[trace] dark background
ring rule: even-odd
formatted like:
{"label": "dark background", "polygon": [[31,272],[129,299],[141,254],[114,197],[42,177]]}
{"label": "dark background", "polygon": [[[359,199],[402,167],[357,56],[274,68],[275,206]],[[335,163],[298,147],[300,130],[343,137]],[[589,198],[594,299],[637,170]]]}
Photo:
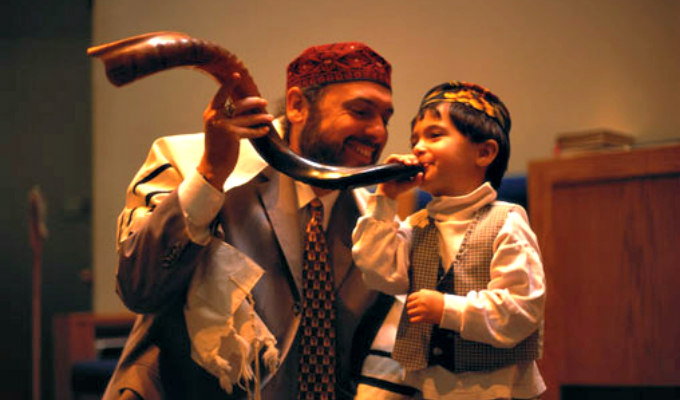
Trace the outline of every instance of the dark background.
{"label": "dark background", "polygon": [[48,206],[46,223],[50,234],[44,246],[42,288],[42,333],[43,337],[42,388],[44,400],[53,398],[51,320],[56,312],[91,310],[91,290],[88,278],[92,260],[91,225],[92,159],[90,63],[85,53],[91,38],[91,2],[86,0],[56,1],[41,0],[29,1],[10,0],[2,2],[1,11],[2,95],[1,142],[2,154],[0,171],[2,186],[1,207],[3,211],[1,235],[2,251],[2,279],[0,301],[4,309],[0,316],[0,342],[3,348],[0,360],[0,399],[29,399],[31,394],[31,285],[32,253],[29,241],[27,197],[31,187],[40,186]]}

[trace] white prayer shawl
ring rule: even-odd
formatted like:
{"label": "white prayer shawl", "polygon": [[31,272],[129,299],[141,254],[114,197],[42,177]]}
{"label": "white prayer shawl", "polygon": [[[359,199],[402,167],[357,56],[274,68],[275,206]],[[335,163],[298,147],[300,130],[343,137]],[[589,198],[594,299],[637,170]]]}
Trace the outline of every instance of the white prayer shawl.
{"label": "white prayer shawl", "polygon": [[[191,341],[191,356],[194,361],[210,373],[218,378],[221,386],[227,393],[232,394],[234,385],[238,385],[250,393],[250,382],[254,381],[256,398],[259,397],[260,379],[258,354],[262,348],[267,348],[262,359],[269,371],[275,370],[279,363],[279,352],[276,346],[276,339],[254,311],[254,304],[250,292],[264,272],[257,264],[235,248],[217,239],[213,239],[209,246],[209,250],[195,272],[189,288],[186,305],[184,311],[188,331]],[[255,370],[251,367],[255,363]]]}
{"label": "white prayer shawl", "polygon": [[[222,388],[231,395],[234,386],[238,385],[249,393],[252,380],[256,399],[260,398],[260,370],[258,354],[265,347],[263,361],[269,372],[273,373],[281,362],[276,339],[254,310],[254,301],[250,292],[264,272],[262,268],[237,249],[217,238],[211,238],[210,249],[197,267],[190,284],[184,311],[188,333],[191,341],[191,356],[195,362],[218,379]],[[224,185],[224,192],[250,181],[267,166],[248,140],[242,140],[237,167]],[[274,125],[280,134],[280,120],[275,120]]]}

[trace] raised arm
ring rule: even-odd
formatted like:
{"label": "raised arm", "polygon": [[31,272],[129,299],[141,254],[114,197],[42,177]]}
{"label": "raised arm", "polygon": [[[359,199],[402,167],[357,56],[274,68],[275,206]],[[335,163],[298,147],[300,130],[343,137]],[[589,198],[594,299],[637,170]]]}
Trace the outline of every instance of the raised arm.
{"label": "raised arm", "polygon": [[154,144],[145,162],[128,188],[125,208],[118,218],[117,246],[119,257],[117,273],[117,291],[126,306],[137,312],[155,312],[185,292],[198,261],[212,237],[210,230],[224,199],[221,187],[234,169],[238,158],[240,139],[263,136],[269,130],[250,127],[272,121],[271,115],[254,111],[265,107],[267,101],[258,97],[248,97],[234,103],[233,113],[223,109],[229,88],[221,87],[204,112],[205,135],[183,135],[159,139]]}

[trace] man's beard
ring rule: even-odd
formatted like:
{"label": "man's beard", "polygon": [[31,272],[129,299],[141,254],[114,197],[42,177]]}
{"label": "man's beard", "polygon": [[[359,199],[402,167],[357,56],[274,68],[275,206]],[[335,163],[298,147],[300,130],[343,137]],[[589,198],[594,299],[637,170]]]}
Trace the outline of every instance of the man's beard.
{"label": "man's beard", "polygon": [[[327,138],[332,137],[327,132],[320,129],[321,121],[320,114],[316,108],[312,107],[307,121],[300,134],[300,147],[301,155],[314,161],[325,164],[337,166],[341,166],[345,164],[344,156],[344,142],[336,143],[328,141]],[[374,154],[370,163],[373,164],[377,161],[377,154]]]}
{"label": "man's beard", "polygon": [[317,162],[332,165],[342,165],[342,145],[339,147],[334,144],[328,143],[324,138],[325,134],[320,129],[320,125],[321,119],[318,111],[314,107],[310,109],[309,117],[304,126],[300,134],[300,147],[301,155]]}

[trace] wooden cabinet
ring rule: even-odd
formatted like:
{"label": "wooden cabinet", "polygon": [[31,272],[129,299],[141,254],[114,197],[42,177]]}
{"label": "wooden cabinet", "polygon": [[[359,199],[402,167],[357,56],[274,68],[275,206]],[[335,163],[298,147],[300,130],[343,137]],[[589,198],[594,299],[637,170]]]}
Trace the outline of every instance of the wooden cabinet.
{"label": "wooden cabinet", "polygon": [[[53,335],[55,395],[55,400],[65,400],[101,397],[116,364],[97,362],[111,356],[104,353],[109,352],[120,353],[135,320],[135,315],[131,313],[113,314],[95,314],[87,312],[75,312],[55,315],[53,323]],[[75,369],[78,363],[89,362],[85,364],[85,368]],[[83,372],[82,376],[78,376],[78,371]],[[115,354],[115,361],[119,354]]]}
{"label": "wooden cabinet", "polygon": [[528,169],[530,218],[542,249],[548,289],[545,322],[543,357],[539,365],[550,389],[542,399],[558,399],[560,392],[572,386],[639,389],[658,387],[680,386],[680,144],[622,152],[586,155],[532,162]]}

